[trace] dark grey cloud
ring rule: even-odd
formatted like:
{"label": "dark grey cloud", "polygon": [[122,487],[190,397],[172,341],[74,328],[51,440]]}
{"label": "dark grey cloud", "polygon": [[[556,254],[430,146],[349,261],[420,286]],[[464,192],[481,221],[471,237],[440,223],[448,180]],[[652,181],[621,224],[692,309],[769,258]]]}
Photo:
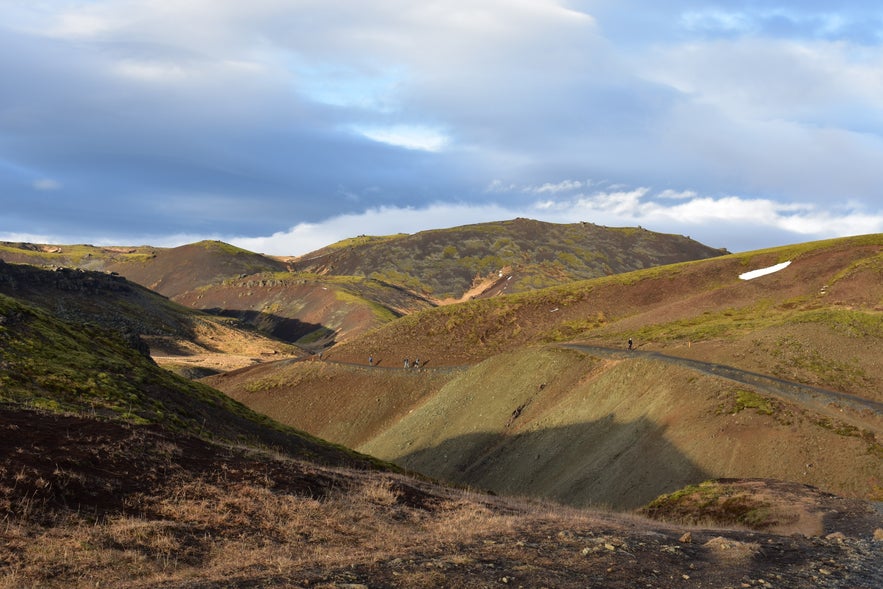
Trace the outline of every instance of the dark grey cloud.
{"label": "dark grey cloud", "polygon": [[[31,235],[61,240],[173,240],[203,236],[260,238],[278,233],[289,248],[315,227],[375,232],[366,223],[403,231],[420,229],[415,210],[428,220],[485,218],[488,214],[538,216],[564,221],[589,214],[613,224],[658,222],[660,230],[695,233],[715,208],[732,212],[734,249],[766,244],[745,239],[746,210],[768,215],[768,240],[882,229],[878,189],[883,179],[883,112],[878,65],[882,57],[879,9],[863,2],[698,2],[505,0],[387,1],[370,5],[336,0],[183,3],[95,0],[88,2],[10,3],[0,8],[0,77],[11,82],[0,87],[0,236]],[[657,196],[668,191],[691,193],[689,209]],[[619,187],[640,197],[624,203],[603,198]],[[381,222],[378,210],[402,223]],[[570,190],[537,190],[543,186],[570,186]]]}

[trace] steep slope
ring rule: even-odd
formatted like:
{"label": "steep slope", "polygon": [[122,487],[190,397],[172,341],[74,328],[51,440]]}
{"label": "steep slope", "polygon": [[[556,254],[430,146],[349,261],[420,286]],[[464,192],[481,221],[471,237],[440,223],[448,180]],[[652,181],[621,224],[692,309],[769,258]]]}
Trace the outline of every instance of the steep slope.
{"label": "steep slope", "polygon": [[333,464],[368,464],[367,460],[273,422],[205,385],[187,380],[159,367],[149,358],[116,333],[99,327],[60,320],[43,310],[5,295],[0,295],[0,386],[0,401],[13,409],[34,407],[141,424],[156,424],[169,429],[227,442],[244,442],[277,448]]}
{"label": "steep slope", "polygon": [[[433,476],[503,492],[550,497],[578,505],[602,503],[631,508],[684,485],[712,477],[771,477],[816,485],[828,491],[878,500],[883,492],[883,417],[878,409],[883,381],[877,350],[883,331],[883,235],[875,235],[779,248],[651,269],[546,290],[441,307],[403,318],[327,353],[323,363],[271,365],[211,380],[215,386],[279,419]],[[735,380],[641,353],[653,349],[715,362],[868,400],[861,404],[821,402],[813,395],[795,396],[788,381],[771,387],[756,380]],[[575,339],[617,348],[625,357],[561,349],[556,343]],[[788,260],[792,264],[779,272],[746,282],[739,274]],[[421,371],[399,369],[404,356],[421,358]],[[628,355],[624,343],[631,336],[640,351]],[[365,367],[370,354],[381,366]]]}
{"label": "steep slope", "polygon": [[442,302],[476,296],[520,292],[573,281],[677,262],[718,256],[726,252],[710,248],[683,236],[661,234],[638,228],[609,228],[587,223],[573,224],[555,224],[525,219],[472,225],[378,238],[363,237],[344,241],[306,255],[291,262],[297,269],[322,274],[370,276],[403,286]]}

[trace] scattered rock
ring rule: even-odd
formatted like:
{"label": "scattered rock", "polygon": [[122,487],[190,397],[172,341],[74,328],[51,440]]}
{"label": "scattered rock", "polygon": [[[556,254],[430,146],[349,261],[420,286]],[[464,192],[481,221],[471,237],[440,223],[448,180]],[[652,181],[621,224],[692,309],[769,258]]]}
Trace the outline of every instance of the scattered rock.
{"label": "scattered rock", "polygon": [[684,543],[692,543],[692,535],[689,531],[685,533],[679,538],[679,542]]}

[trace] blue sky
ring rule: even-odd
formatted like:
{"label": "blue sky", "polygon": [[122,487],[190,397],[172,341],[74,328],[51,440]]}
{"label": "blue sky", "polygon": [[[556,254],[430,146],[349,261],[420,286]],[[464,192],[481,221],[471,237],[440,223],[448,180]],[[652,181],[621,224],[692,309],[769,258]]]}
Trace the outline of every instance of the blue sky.
{"label": "blue sky", "polygon": [[0,0],[0,217],[0,240],[70,243],[175,245],[207,238],[222,239],[256,251],[294,256],[353,235],[395,233],[522,217],[558,222],[586,221],[688,235],[711,246],[738,251],[844,235],[883,232],[883,10],[877,2],[842,1],[470,0],[427,1],[253,0]]}

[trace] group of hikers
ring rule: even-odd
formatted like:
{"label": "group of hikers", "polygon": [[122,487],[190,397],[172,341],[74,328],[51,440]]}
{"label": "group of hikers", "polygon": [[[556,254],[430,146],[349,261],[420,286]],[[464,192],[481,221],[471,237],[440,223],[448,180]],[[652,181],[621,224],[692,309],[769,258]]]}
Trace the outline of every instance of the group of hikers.
{"label": "group of hikers", "polygon": [[[420,368],[420,360],[418,356],[412,362],[409,357],[405,357],[403,361],[403,366],[405,369],[414,368]],[[368,362],[369,366],[375,366],[373,354],[369,355]]]}

